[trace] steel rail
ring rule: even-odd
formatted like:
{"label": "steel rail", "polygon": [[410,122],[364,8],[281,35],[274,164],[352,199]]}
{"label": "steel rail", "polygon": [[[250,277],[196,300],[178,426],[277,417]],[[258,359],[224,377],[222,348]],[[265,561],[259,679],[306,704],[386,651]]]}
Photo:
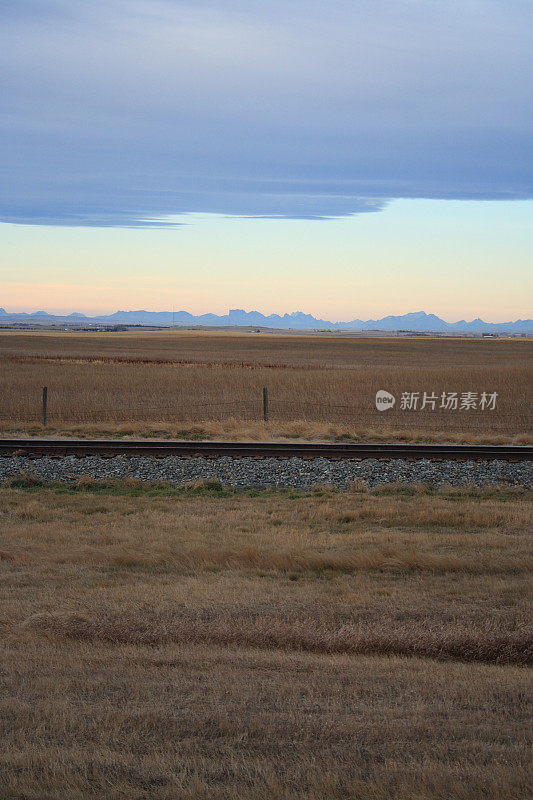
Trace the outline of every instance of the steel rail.
{"label": "steel rail", "polygon": [[162,440],[95,440],[73,439],[13,439],[0,439],[0,456],[22,456],[37,458],[46,456],[57,457],[72,455],[79,457],[98,455],[102,457],[112,457],[117,455],[163,457],[169,456],[214,458],[223,457],[239,458],[243,457],[266,458],[325,458],[330,460],[391,459],[474,460],[533,461],[533,446],[428,444],[376,443],[345,442],[339,443],[304,442],[253,442]]}

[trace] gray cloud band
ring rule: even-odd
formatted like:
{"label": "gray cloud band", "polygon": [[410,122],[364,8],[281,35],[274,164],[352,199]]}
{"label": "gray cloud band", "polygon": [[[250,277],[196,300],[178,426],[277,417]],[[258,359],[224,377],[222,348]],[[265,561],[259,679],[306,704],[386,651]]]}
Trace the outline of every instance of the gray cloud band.
{"label": "gray cloud band", "polygon": [[324,4],[318,0],[295,0],[282,4],[246,2],[136,0],[8,2],[0,7],[0,67],[3,95],[0,123],[0,219],[8,222],[95,225],[154,225],[164,216],[192,212],[315,219],[377,211],[391,198],[518,199],[533,198],[533,110],[531,105],[533,6],[519,1],[449,4],[380,0]]}

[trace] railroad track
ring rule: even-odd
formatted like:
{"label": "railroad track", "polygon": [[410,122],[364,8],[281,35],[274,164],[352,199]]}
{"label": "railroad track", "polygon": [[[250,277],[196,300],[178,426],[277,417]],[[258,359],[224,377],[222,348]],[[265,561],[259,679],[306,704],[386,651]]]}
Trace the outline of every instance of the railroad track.
{"label": "railroad track", "polygon": [[163,457],[169,456],[214,458],[223,457],[240,458],[244,457],[265,458],[271,457],[282,458],[298,457],[311,459],[320,457],[332,460],[386,459],[477,460],[533,461],[533,446],[519,446],[471,445],[375,443],[261,442],[115,440],[39,439],[0,439],[0,456],[24,456],[29,458],[74,456],[81,457],[93,456],[112,457],[117,455]]}

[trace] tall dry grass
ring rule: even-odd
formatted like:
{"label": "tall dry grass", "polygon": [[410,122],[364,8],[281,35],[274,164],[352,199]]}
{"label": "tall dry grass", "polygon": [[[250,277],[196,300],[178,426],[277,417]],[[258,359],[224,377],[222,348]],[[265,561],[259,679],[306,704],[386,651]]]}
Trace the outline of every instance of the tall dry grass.
{"label": "tall dry grass", "polygon": [[[84,610],[50,608],[30,624],[63,636],[129,643],[207,642],[330,652],[369,652],[523,663],[531,660],[531,634],[527,632],[527,598],[519,595],[533,568],[529,538],[531,506],[530,494],[511,491],[505,499],[456,493],[425,494],[422,490],[401,498],[377,493],[325,494],[287,498],[279,494],[211,496],[196,488],[164,498],[127,494],[141,489],[135,484],[124,484],[124,494],[115,495],[119,484],[100,489],[97,483],[85,482],[70,495],[37,489],[37,493],[2,490],[4,518],[11,530],[0,548],[7,570],[22,569],[39,575],[43,566],[82,576],[103,569],[119,576],[138,576],[136,591],[123,593],[115,609],[97,592]],[[450,595],[440,602],[431,593],[441,591],[451,579],[469,601]],[[493,607],[494,599],[503,586],[514,593],[513,606]],[[168,584],[152,610],[152,588],[178,575],[183,586]],[[224,591],[232,583],[243,588],[228,601]],[[481,601],[477,596],[481,585],[490,594]],[[224,576],[224,580],[214,581],[208,576]],[[410,607],[416,591],[416,607]],[[338,585],[339,593],[327,591]]]}
{"label": "tall dry grass", "polygon": [[0,760],[0,785],[4,798],[52,798],[56,800],[90,800],[94,797],[163,800],[332,800],[403,800],[416,797],[420,800],[513,800],[528,796],[528,677],[524,668],[421,661],[392,658],[329,656],[279,651],[255,651],[188,645],[157,647],[127,646],[37,638],[33,635],[3,641],[5,659],[16,667],[9,675],[8,691],[0,696],[3,725]]}
{"label": "tall dry grass", "polygon": [[[530,341],[431,340],[384,338],[210,334],[175,333],[171,334],[1,334],[0,339],[0,366],[2,378],[0,424],[4,430],[39,424],[42,385],[49,386],[49,419],[51,428],[98,426],[112,428],[126,424],[137,434],[143,427],[172,435],[196,423],[207,436],[210,424],[220,423],[223,436],[233,428],[235,435],[244,435],[262,419],[262,386],[269,387],[271,427],[277,435],[283,435],[283,426],[310,425],[329,439],[325,425],[341,426],[336,435],[416,438],[417,436],[525,441],[532,435]],[[448,392],[498,392],[495,411],[430,409],[410,411],[400,409],[401,392]],[[375,392],[383,387],[398,398],[394,409],[379,414],[374,405]]]}
{"label": "tall dry grass", "polygon": [[436,629],[420,623],[406,626],[387,620],[372,624],[348,624],[333,630],[317,625],[315,620],[290,621],[269,616],[253,619],[213,614],[208,620],[204,611],[197,616],[184,614],[182,609],[171,617],[113,614],[47,614],[33,616],[27,623],[31,628],[65,638],[104,643],[161,646],[169,644],[202,644],[291,650],[327,654],[375,655],[398,656],[506,664],[520,664],[533,665],[533,630],[525,623],[510,630],[503,629],[496,623],[470,624],[460,621]]}
{"label": "tall dry grass", "polygon": [[0,797],[78,800],[100,797],[170,800],[306,799],[421,800],[513,800],[528,793],[531,635],[528,625],[531,611],[531,492],[516,489],[440,490],[436,493],[417,486],[399,495],[384,492],[219,494],[200,485],[158,496],[156,488],[132,483],[101,485],[87,479],[74,487],[0,489],[0,726]]}

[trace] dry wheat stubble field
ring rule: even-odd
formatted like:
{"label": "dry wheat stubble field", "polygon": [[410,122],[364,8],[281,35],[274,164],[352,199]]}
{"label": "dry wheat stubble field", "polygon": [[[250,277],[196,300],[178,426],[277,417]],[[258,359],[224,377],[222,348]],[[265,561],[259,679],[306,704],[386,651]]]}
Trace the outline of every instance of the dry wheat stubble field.
{"label": "dry wheat stubble field", "polygon": [[[492,340],[269,334],[179,331],[118,333],[20,332],[0,332],[0,430],[7,435],[23,431],[40,433],[42,385],[49,388],[49,432],[81,435],[206,436],[225,438],[278,438],[289,437],[331,439],[346,437],[367,439],[501,442],[524,443],[532,441],[532,340]],[[440,396],[444,392],[498,392],[495,411],[429,409],[413,411],[400,410],[401,392],[425,392]],[[395,408],[381,414],[375,410],[374,399],[377,389],[387,389],[398,398]],[[262,423],[262,386],[270,390],[270,422]]]}
{"label": "dry wheat stubble field", "polygon": [[88,479],[71,486],[42,487],[27,479],[0,490],[0,556],[2,655],[0,705],[0,796],[12,800],[87,800],[91,798],[258,800],[262,798],[401,800],[405,798],[511,800],[528,797],[530,758],[531,550],[529,535],[532,495],[526,489],[432,490],[421,487],[345,492],[235,492],[210,483],[179,489],[127,483],[98,484]]}

